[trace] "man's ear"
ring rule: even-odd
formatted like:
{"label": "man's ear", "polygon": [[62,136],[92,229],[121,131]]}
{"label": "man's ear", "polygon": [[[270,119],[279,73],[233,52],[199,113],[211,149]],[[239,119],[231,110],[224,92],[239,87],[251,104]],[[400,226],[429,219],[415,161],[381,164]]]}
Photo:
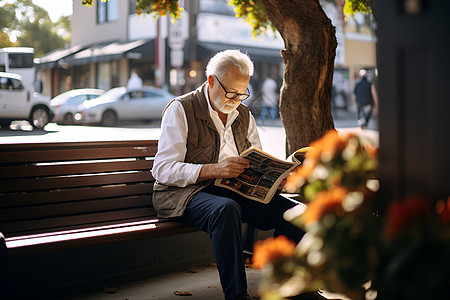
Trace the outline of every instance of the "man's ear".
{"label": "man's ear", "polygon": [[212,89],[214,87],[215,79],[213,75],[209,75],[208,78],[208,83],[210,88]]}

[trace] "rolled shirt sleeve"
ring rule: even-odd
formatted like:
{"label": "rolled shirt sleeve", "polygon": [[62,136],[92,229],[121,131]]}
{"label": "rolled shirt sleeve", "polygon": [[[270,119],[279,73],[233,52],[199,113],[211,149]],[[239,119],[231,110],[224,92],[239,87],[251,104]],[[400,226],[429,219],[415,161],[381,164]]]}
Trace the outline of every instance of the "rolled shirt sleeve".
{"label": "rolled shirt sleeve", "polygon": [[159,182],[167,185],[183,187],[192,184],[196,183],[202,164],[197,164],[185,163],[187,131],[187,122],[183,106],[179,101],[173,101],[167,108],[162,119],[161,126],[161,137],[158,144],[158,151],[155,157],[154,165],[152,171],[154,178]]}

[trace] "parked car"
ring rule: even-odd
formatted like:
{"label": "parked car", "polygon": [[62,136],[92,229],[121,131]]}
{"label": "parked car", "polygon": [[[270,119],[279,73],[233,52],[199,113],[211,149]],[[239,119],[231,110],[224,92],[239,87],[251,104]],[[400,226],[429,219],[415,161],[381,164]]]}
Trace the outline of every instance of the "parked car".
{"label": "parked car", "polygon": [[12,73],[0,72],[0,125],[2,128],[9,127],[12,121],[17,120],[27,120],[34,129],[42,129],[53,119],[53,113],[50,108],[50,97],[37,93],[33,93],[25,89],[22,83],[22,78],[20,75]]}
{"label": "parked car", "polygon": [[83,89],[76,89],[64,92],[53,98],[50,102],[50,106],[55,115],[53,121],[59,124],[74,124],[74,117],[77,112],[78,106],[87,100],[88,101],[97,98],[105,92],[103,89],[96,89],[87,88]]}
{"label": "parked car", "polygon": [[114,126],[120,121],[144,121],[156,119],[161,119],[162,113],[166,106],[175,96],[164,90],[153,87],[144,87],[134,90],[128,90],[124,87],[119,87],[109,90],[99,97],[89,101],[85,101],[80,105],[79,110],[75,117],[76,121],[83,124],[89,124],[96,123],[105,126]]}

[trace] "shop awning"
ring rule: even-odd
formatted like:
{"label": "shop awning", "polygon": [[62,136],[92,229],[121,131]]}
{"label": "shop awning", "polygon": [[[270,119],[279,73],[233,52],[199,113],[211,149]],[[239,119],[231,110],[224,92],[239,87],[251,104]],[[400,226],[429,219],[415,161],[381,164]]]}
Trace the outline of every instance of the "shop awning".
{"label": "shop awning", "polygon": [[117,42],[99,45],[94,45],[70,56],[64,59],[64,62],[68,65],[72,66],[111,61],[117,60],[123,57],[126,57],[130,59],[138,59],[146,57],[154,57],[154,40],[138,40],[136,41],[123,43]]}
{"label": "shop awning", "polygon": [[229,49],[237,49],[244,53],[246,53],[250,56],[253,61],[264,62],[268,62],[275,63],[282,62],[282,58],[280,52],[281,49],[260,48],[244,46],[234,46],[227,44],[222,44],[202,42],[198,42],[198,55],[210,57],[214,55],[215,53]]}
{"label": "shop awning", "polygon": [[98,44],[85,47],[80,46],[76,46],[66,49],[62,49],[54,51],[36,60],[36,65],[38,69],[44,69],[53,68],[58,66],[64,68],[70,66],[87,65],[85,64],[104,62],[117,60],[123,57],[126,57],[130,59],[154,58],[155,54],[155,44],[154,40],[138,40],[131,42],[115,42],[103,44]]}
{"label": "shop awning", "polygon": [[72,47],[63,49],[59,49],[51,52],[42,57],[38,58],[35,59],[35,62],[37,69],[45,69],[54,68],[57,64],[57,62],[79,51],[85,49],[80,45],[79,45]]}

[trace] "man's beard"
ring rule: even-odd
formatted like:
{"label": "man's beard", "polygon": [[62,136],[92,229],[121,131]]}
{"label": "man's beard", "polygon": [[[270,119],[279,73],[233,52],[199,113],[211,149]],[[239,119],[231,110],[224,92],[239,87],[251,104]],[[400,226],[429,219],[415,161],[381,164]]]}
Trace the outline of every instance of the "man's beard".
{"label": "man's beard", "polygon": [[229,102],[220,104],[215,101],[214,102],[214,103],[217,109],[221,112],[225,114],[229,114],[236,110],[240,103],[230,102],[234,104],[230,105]]}

